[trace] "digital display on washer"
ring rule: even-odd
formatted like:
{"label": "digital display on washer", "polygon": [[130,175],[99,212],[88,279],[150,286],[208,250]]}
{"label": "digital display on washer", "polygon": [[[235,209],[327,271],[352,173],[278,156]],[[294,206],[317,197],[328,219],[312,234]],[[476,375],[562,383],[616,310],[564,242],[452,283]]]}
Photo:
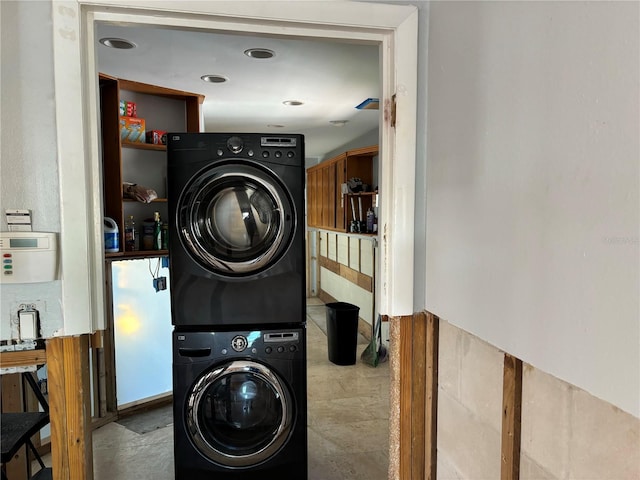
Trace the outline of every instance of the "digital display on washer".
{"label": "digital display on washer", "polygon": [[264,342],[267,343],[279,342],[294,341],[298,341],[298,332],[282,332],[280,333],[268,333],[264,335]]}

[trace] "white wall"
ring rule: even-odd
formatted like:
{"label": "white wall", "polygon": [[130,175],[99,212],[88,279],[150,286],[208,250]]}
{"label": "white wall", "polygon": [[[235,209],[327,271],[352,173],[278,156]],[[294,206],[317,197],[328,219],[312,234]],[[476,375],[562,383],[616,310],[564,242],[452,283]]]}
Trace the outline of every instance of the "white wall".
{"label": "white wall", "polygon": [[639,195],[639,70],[639,2],[433,2],[430,6],[428,39],[421,37],[420,72],[428,61],[428,133],[426,150],[418,149],[418,162],[427,162],[427,199],[418,209],[419,222],[426,220],[426,279],[422,283],[427,310],[546,372],[582,388],[636,416],[640,416]]}
{"label": "white wall", "polygon": [[[60,210],[54,100],[51,13],[51,4],[47,1],[0,1],[1,59],[2,63],[0,74],[0,125],[0,230],[7,231],[7,226],[4,211],[8,208],[26,208],[32,210],[33,230],[60,232]],[[11,319],[17,320],[17,305],[26,302],[35,302],[40,310],[43,333],[49,337],[63,325],[61,302],[61,281],[40,284],[2,285],[0,289],[0,339],[11,338]]]}

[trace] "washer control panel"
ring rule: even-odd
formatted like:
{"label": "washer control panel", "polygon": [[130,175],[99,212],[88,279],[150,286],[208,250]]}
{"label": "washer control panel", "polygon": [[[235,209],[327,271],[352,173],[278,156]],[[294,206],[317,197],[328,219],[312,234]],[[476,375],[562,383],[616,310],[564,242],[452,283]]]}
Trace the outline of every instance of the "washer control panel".
{"label": "washer control panel", "polygon": [[293,353],[298,350],[299,336],[298,332],[279,332],[277,333],[268,333],[264,334],[264,340],[265,346],[264,350],[266,354],[271,354],[275,352],[280,353],[290,352]]}
{"label": "washer control panel", "polygon": [[196,358],[203,360],[217,357],[248,356],[254,358],[286,360],[296,358],[304,354],[305,346],[305,335],[304,330],[298,329],[285,330],[253,331],[185,332],[174,332],[175,348],[176,355],[173,360],[180,361],[190,358],[192,362]]}

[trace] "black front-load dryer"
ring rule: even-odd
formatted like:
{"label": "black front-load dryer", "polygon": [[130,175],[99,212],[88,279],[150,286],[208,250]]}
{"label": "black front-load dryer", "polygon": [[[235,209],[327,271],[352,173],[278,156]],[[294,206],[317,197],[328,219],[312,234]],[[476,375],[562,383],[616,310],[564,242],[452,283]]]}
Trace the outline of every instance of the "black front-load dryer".
{"label": "black front-load dryer", "polygon": [[176,480],[242,479],[247,480],[260,479],[303,480],[307,478],[306,388],[306,338],[304,325],[298,328],[287,328],[272,330],[256,330],[197,332],[173,332],[174,452]]}
{"label": "black front-load dryer", "polygon": [[305,321],[304,175],[304,136],[297,135],[195,133],[169,133],[168,138],[168,165],[167,169],[172,320],[177,327],[197,327],[217,325],[296,324]]}

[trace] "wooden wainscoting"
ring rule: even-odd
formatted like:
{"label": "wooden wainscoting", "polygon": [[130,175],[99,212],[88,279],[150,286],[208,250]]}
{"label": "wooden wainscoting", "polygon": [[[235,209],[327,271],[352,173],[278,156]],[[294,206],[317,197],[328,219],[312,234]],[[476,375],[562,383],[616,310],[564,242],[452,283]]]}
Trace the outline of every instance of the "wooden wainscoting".
{"label": "wooden wainscoting", "polygon": [[506,353],[504,359],[503,382],[502,435],[501,450],[502,454],[501,463],[501,480],[518,480],[520,468],[521,424],[522,390],[522,379],[523,365],[522,361]]}
{"label": "wooden wainscoting", "polygon": [[438,388],[437,384],[438,360],[438,333],[439,319],[434,315],[424,312],[394,319],[400,324],[399,341],[399,439],[400,447],[399,476],[400,480],[421,479],[436,480],[437,416],[437,398]]}
{"label": "wooden wainscoting", "polygon": [[[420,312],[410,316],[390,317],[392,343],[397,346],[396,355],[392,347],[391,409],[390,416],[390,465],[389,478],[403,480],[436,480],[437,450],[438,382],[439,328],[440,319],[430,312]],[[519,480],[520,459],[522,387],[522,361],[506,353],[504,359],[503,383],[501,465],[501,480]]]}
{"label": "wooden wainscoting", "polygon": [[92,453],[89,362],[88,363],[90,337],[85,335],[70,337],[57,337],[47,340],[47,353],[48,377],[51,429],[51,442],[53,477],[57,480],[91,480],[93,476],[93,457]]}

